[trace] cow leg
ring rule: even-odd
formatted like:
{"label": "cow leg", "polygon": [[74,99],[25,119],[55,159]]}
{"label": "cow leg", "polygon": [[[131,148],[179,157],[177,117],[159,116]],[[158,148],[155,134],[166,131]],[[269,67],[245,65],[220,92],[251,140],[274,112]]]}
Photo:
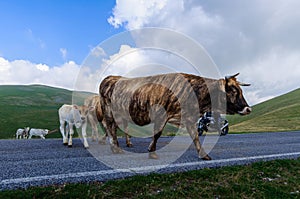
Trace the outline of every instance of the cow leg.
{"label": "cow leg", "polygon": [[117,126],[112,116],[111,115],[107,115],[103,118],[102,123],[103,125],[107,134],[108,134],[110,138],[109,137],[110,141],[111,149],[113,153],[123,153],[122,149],[119,148],[119,144],[117,139],[116,128]]}
{"label": "cow leg", "polygon": [[132,147],[133,145],[130,140],[130,136],[131,137],[128,133],[128,122],[124,120],[123,121],[124,129],[125,133],[124,131],[126,140],[126,146],[128,147]]}
{"label": "cow leg", "polygon": [[95,120],[92,125],[92,140],[93,138],[95,142],[96,139],[99,143],[100,141],[99,134],[98,125],[97,127],[98,121],[99,120]]}
{"label": "cow leg", "polygon": [[127,133],[125,133],[126,141],[126,146],[129,147],[133,147],[133,143],[132,145],[130,138],[131,136]]}
{"label": "cow leg", "polygon": [[166,121],[156,121],[158,122],[154,124],[154,135],[152,139],[152,141],[149,146],[148,148],[149,154],[149,158],[152,159],[158,159],[158,156],[155,151],[156,151],[156,145],[157,141],[161,135],[164,127],[166,125]]}
{"label": "cow leg", "polygon": [[102,136],[101,134],[99,140],[99,144],[101,144],[105,145],[106,143],[106,139],[108,136],[111,140],[112,138],[112,137],[109,133],[108,135],[107,128],[108,130],[107,125],[104,119],[103,121],[102,119],[101,123],[103,127],[102,129],[104,130],[104,135]]}
{"label": "cow leg", "polygon": [[66,136],[65,133],[65,121],[64,120],[60,120],[60,131],[63,138],[63,144],[66,145],[67,145],[68,141]]}
{"label": "cow leg", "polygon": [[106,122],[107,120],[106,121],[104,120],[103,122],[106,129],[106,131],[108,134],[110,138],[110,143],[112,152],[115,153],[123,153],[122,149],[119,148],[119,144],[117,139],[116,130],[116,126],[115,121],[111,120],[108,121],[110,122]]}
{"label": "cow leg", "polygon": [[156,151],[156,144],[159,137],[161,136],[162,132],[161,130],[160,132],[156,133],[153,137],[153,139],[148,148],[149,154],[149,158],[152,159],[158,159],[158,156],[155,151]]}
{"label": "cow leg", "polygon": [[94,116],[93,117],[90,113],[87,117],[88,117],[88,120],[91,125],[92,129],[92,134],[91,138],[92,136],[92,141],[96,141],[96,137],[98,140],[98,133],[97,135],[98,130],[97,125],[97,121],[95,121]]}
{"label": "cow leg", "polygon": [[111,130],[112,140],[110,140],[111,145],[111,149],[113,153],[123,153],[122,149],[119,146],[118,140],[117,137],[116,128],[117,130],[116,125],[114,121],[111,126]]}
{"label": "cow leg", "polygon": [[[68,129],[69,131],[69,136],[68,147],[72,147],[72,138],[74,133],[73,124],[68,124],[69,128]],[[67,132],[68,134],[68,131],[66,131]]]}
{"label": "cow leg", "polygon": [[105,145],[106,143],[106,139],[108,136],[106,132],[103,136],[100,136],[99,141],[98,140],[99,144],[101,144]]}
{"label": "cow leg", "polygon": [[45,139],[45,138],[42,134],[41,137],[40,135],[41,139]]}
{"label": "cow leg", "polygon": [[86,132],[87,124],[85,121],[82,125],[82,135],[84,142],[84,146],[85,148],[89,148],[89,146],[87,140],[87,136]]}
{"label": "cow leg", "polygon": [[106,132],[105,133],[102,137],[101,135],[99,139],[98,138],[98,143],[104,145],[106,144],[106,139],[108,136]]}
{"label": "cow leg", "polygon": [[187,128],[188,132],[190,135],[193,141],[195,146],[198,153],[199,158],[202,158],[204,160],[211,160],[211,158],[205,151],[201,146],[199,139],[199,136],[197,132],[196,133],[196,129],[193,128],[192,125],[187,125]]}
{"label": "cow leg", "polygon": [[99,140],[98,136],[97,132],[98,134],[98,129],[96,124],[93,123],[92,126],[92,141],[94,141]]}

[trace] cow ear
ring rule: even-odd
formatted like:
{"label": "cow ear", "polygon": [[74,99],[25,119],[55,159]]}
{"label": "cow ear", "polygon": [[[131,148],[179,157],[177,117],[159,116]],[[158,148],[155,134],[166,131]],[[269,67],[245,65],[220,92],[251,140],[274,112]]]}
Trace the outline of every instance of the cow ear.
{"label": "cow ear", "polygon": [[226,84],[226,80],[222,79],[220,79],[219,82],[219,88],[222,92],[226,92],[225,88]]}
{"label": "cow ear", "polygon": [[95,111],[95,106],[90,106],[89,109],[89,111],[92,111],[90,112]]}
{"label": "cow ear", "polygon": [[73,106],[74,107],[72,108],[79,109],[78,105],[74,104]]}

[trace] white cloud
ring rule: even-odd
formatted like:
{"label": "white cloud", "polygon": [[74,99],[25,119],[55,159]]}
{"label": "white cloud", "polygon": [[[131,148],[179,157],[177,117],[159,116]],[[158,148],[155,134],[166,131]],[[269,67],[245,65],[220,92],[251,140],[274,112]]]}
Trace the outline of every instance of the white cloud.
{"label": "white cloud", "polygon": [[48,66],[44,64],[38,64],[37,63],[36,68],[42,71],[49,71],[49,66]]}
{"label": "white cloud", "polygon": [[5,60],[4,58],[0,57],[0,72],[3,73],[9,70],[11,66],[10,67],[9,61]]}
{"label": "white cloud", "polygon": [[202,7],[198,5],[194,6],[189,1],[179,0],[156,0],[150,1],[132,0],[118,1],[113,11],[113,15],[107,21],[116,28],[123,25],[129,30],[134,29],[146,27],[159,27],[170,28],[181,32],[186,33],[191,36],[200,34],[208,38],[214,35],[211,35],[212,31],[218,29],[222,24],[222,19],[219,15],[207,13]]}
{"label": "white cloud", "polygon": [[120,48],[119,52],[110,56],[109,59],[104,59],[103,62],[103,66],[108,68],[107,69],[107,75],[122,75],[127,74],[136,67],[140,66],[143,64],[148,63],[151,61],[144,55],[143,51],[139,51],[138,49],[130,47],[131,46],[126,45],[122,45]]}
{"label": "white cloud", "polygon": [[43,64],[37,64],[24,60],[19,60],[9,61],[0,56],[0,84],[9,84],[13,85],[26,84],[40,84],[58,87],[70,89],[74,89],[74,84],[76,81],[80,68],[75,62],[71,61],[59,66],[50,67],[50,66]]}
{"label": "white cloud", "polygon": [[34,35],[33,31],[29,28],[25,30],[25,35],[30,42],[34,43],[41,49],[45,49],[46,47],[46,43],[40,38]]}
{"label": "white cloud", "polygon": [[[123,0],[117,2],[112,15],[107,21],[116,28],[123,26],[129,30],[137,28],[152,27],[162,27],[181,32],[193,38],[204,46],[217,64],[221,72],[225,75],[241,72],[240,77],[241,81],[247,81],[253,85],[244,90],[248,100],[253,104],[257,103],[269,98],[289,91],[299,86],[300,69],[299,65],[300,49],[300,13],[297,9],[300,5],[300,1],[294,0],[262,1],[258,0],[248,1],[242,1],[234,0],[221,2],[190,0],[186,1],[182,0],[145,1],[139,0]],[[166,38],[155,35],[157,42],[172,44],[178,42]],[[149,37],[149,40],[154,39]]]}
{"label": "white cloud", "polygon": [[90,52],[93,56],[98,57],[102,56],[106,56],[106,54],[104,50],[104,49],[99,46],[96,47],[91,49],[91,52]]}
{"label": "white cloud", "polygon": [[[157,74],[175,72],[190,71],[194,69],[180,57],[171,54],[162,50],[152,49],[145,49],[135,48],[128,45],[121,45],[117,52],[109,56],[105,53],[106,56],[102,57],[97,54],[91,52],[90,56],[88,56],[80,70],[76,83],[76,90],[80,90],[91,91],[97,93],[98,91],[100,82],[108,75],[119,75],[129,77],[134,77],[147,76]],[[181,67],[180,69],[177,67]]]}
{"label": "white cloud", "polygon": [[65,59],[66,61],[67,54],[67,50],[65,48],[61,48],[59,49],[61,54],[61,55],[64,61]]}
{"label": "white cloud", "polygon": [[108,22],[116,28],[120,27],[121,25],[125,24],[128,29],[140,28],[141,27],[145,26],[147,23],[152,21],[151,19],[152,17],[157,15],[161,12],[162,12],[165,6],[166,6],[167,0],[153,0],[149,1],[131,0],[126,1],[118,0],[117,1],[117,5],[114,9],[114,13],[115,17],[111,16],[108,20]]}
{"label": "white cloud", "polygon": [[119,75],[129,77],[133,77],[146,76],[165,73],[176,72],[196,73],[198,71],[188,62],[182,57],[171,53],[162,49],[153,48],[135,48],[128,45],[121,45],[121,46],[118,52],[110,56],[106,59],[102,59],[102,66],[105,72],[102,76],[104,77],[108,75]]}
{"label": "white cloud", "polygon": [[255,104],[260,103],[267,100],[271,99],[276,96],[271,95],[265,96],[260,93],[262,91],[249,91],[245,92],[244,96],[250,106],[254,105]]}
{"label": "white cloud", "polygon": [[282,94],[295,89],[299,88],[300,82],[300,51],[291,51],[278,47],[271,49],[269,53],[264,54],[253,61],[253,62],[246,65],[241,69],[241,73],[245,75],[244,76],[245,81],[252,81],[252,86],[248,89],[252,92],[248,97],[253,103],[265,100],[273,97],[277,95]]}

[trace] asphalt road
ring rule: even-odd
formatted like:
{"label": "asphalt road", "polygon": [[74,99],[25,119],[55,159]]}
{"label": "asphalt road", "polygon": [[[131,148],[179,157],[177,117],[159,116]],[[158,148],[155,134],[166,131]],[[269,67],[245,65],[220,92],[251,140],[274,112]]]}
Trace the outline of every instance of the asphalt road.
{"label": "asphalt road", "polygon": [[276,159],[296,158],[300,157],[300,131],[296,132],[260,133],[232,135],[223,136],[219,138],[216,136],[209,136],[201,137],[201,141],[204,145],[206,150],[213,159],[212,161],[204,161],[198,158],[194,145],[191,142],[191,138],[187,136],[165,137],[161,137],[158,142],[157,151],[160,158],[156,160],[148,159],[147,148],[150,142],[150,138],[132,138],[134,148],[126,148],[124,139],[119,140],[121,146],[124,150],[124,154],[112,154],[110,150],[109,144],[104,145],[100,145],[96,142],[90,142],[90,150],[84,149],[83,144],[80,139],[74,139],[72,149],[64,146],[61,139],[49,139],[43,140],[39,139],[25,140],[0,140],[0,157],[1,161],[0,170],[0,190],[22,188],[71,182],[106,181],[110,179],[122,178],[138,174],[147,174],[151,172],[164,173],[177,172],[212,167],[219,167],[229,165],[238,165],[261,161]]}

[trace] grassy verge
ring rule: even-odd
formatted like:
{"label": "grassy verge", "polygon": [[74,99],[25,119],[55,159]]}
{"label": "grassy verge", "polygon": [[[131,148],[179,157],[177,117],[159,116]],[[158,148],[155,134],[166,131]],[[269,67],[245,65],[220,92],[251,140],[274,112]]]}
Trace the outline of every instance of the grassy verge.
{"label": "grassy verge", "polygon": [[68,184],[55,186],[32,188],[26,190],[6,191],[0,192],[0,198],[300,198],[300,159],[295,160],[278,160],[266,162],[260,162],[244,166],[234,166],[215,169],[206,169],[181,173],[167,174],[153,174],[146,176],[136,176],[129,178],[101,183],[101,182],[86,184]]}
{"label": "grassy verge", "polygon": [[230,132],[264,132],[287,131],[295,131],[300,129],[300,121],[299,117],[300,113],[300,88],[290,92],[272,99],[256,105],[251,108],[253,108],[252,113],[246,116],[241,116],[237,115],[231,116],[227,116],[229,123]]}

